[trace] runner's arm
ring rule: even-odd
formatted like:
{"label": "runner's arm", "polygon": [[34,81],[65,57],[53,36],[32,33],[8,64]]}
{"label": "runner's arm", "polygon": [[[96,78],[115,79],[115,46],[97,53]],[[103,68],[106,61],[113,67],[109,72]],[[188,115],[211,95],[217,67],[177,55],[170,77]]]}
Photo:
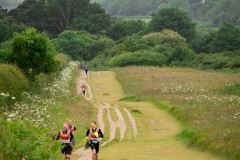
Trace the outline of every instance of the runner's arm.
{"label": "runner's arm", "polygon": [[60,132],[58,132],[58,137],[57,135],[56,140],[59,140],[60,136]]}
{"label": "runner's arm", "polygon": [[98,132],[99,136],[99,137],[103,138],[104,136],[100,128]]}
{"label": "runner's arm", "polygon": [[86,136],[87,138],[90,132],[89,128],[86,133]]}
{"label": "runner's arm", "polygon": [[72,132],[70,132],[70,142],[72,142],[73,136]]}

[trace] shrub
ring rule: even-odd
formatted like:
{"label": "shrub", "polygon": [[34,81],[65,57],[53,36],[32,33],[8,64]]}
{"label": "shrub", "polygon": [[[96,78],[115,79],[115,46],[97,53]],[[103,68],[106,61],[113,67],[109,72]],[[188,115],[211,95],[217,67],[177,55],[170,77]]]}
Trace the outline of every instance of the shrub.
{"label": "shrub", "polygon": [[157,44],[165,44],[165,43],[169,44],[173,47],[178,47],[176,46],[184,45],[186,41],[186,39],[182,37],[176,32],[175,32],[171,30],[165,29],[160,32],[151,33],[144,36],[143,35],[143,39],[148,39],[152,40]]}
{"label": "shrub", "polygon": [[69,61],[69,59],[67,55],[60,53],[58,53],[55,57],[54,59],[59,63],[59,69],[61,70],[66,67]]}
{"label": "shrub", "polygon": [[118,56],[113,57],[110,61],[110,65],[113,66],[118,66],[122,67],[126,66],[135,65],[141,66],[146,65],[157,66],[161,66],[165,65],[166,61],[166,57],[162,54],[154,52],[144,51],[139,51],[137,52],[126,52]]}
{"label": "shrub", "polygon": [[0,158],[4,160],[13,159],[24,159],[28,160],[39,159],[46,159],[57,158],[56,156],[56,152],[59,152],[60,143],[59,141],[53,142],[52,141],[51,137],[47,131],[49,129],[41,127],[37,127],[36,125],[29,121],[20,120],[16,121],[10,121],[10,122],[5,119],[0,119],[1,132],[0,141],[1,141],[0,146]]}
{"label": "shrub", "polygon": [[173,52],[168,58],[167,63],[171,66],[186,66],[191,67],[195,64],[193,63],[194,61],[195,55],[196,55],[194,51],[186,46],[180,46],[182,47],[177,47]]}
{"label": "shrub", "polygon": [[[28,88],[28,81],[27,79],[22,72],[18,68],[18,67],[6,64],[0,64],[0,91],[2,94],[2,96],[9,97],[6,95],[15,96]],[[0,105],[3,105],[3,99],[4,98],[0,99]],[[5,94],[8,93],[7,95]]]}

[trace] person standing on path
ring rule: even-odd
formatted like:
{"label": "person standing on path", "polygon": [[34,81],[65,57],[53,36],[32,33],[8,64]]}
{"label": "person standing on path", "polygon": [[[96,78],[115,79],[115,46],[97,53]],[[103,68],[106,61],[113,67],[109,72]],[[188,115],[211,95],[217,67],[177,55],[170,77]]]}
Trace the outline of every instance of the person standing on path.
{"label": "person standing on path", "polygon": [[88,71],[88,67],[89,66],[85,65],[84,69],[86,73],[87,76]]}
{"label": "person standing on path", "polygon": [[82,92],[82,96],[85,96],[86,90],[86,86],[83,84],[81,87]]}
{"label": "person standing on path", "polygon": [[92,160],[96,160],[98,159],[99,145],[99,138],[103,138],[104,136],[100,128],[97,128],[97,126],[95,121],[92,121],[91,123],[91,127],[87,130],[86,135],[87,137],[90,136],[90,139],[92,143],[91,144],[92,156]]}
{"label": "person standing on path", "polygon": [[58,132],[58,136],[55,137],[56,140],[60,139],[62,143],[63,147],[61,150],[63,155],[64,154],[65,155],[65,159],[68,160],[72,159],[71,158],[72,150],[72,141],[73,135],[69,129],[68,124],[64,123],[62,128],[63,129]]}

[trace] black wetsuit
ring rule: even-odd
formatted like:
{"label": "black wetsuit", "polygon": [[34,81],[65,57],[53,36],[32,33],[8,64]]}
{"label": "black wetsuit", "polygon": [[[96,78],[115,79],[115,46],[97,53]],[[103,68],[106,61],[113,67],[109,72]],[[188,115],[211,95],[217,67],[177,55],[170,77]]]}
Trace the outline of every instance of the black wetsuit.
{"label": "black wetsuit", "polygon": [[[92,150],[95,149],[97,154],[99,150],[99,140],[97,143],[93,143],[91,144],[91,148]],[[104,137],[103,133],[102,133],[101,129],[98,128],[98,136],[102,138]],[[90,129],[88,129],[86,133],[86,135],[87,137],[90,133]],[[93,128],[92,131],[94,133],[95,133],[97,129],[96,127],[95,131]]]}
{"label": "black wetsuit", "polygon": [[[74,134],[72,140],[72,145],[75,146]],[[69,129],[71,130],[72,129],[72,125],[68,125]],[[76,131],[76,128],[75,125],[73,130]]]}

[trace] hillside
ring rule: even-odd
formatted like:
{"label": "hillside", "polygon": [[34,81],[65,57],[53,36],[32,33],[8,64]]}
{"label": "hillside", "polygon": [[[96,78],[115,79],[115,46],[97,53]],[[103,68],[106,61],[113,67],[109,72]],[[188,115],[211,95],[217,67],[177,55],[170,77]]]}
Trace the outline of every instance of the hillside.
{"label": "hillside", "polygon": [[185,12],[187,12],[189,16],[193,19],[197,21],[208,22],[210,26],[219,26],[223,22],[227,21],[235,25],[240,25],[240,12],[238,8],[240,5],[240,1],[238,0],[194,0],[152,0],[148,1],[142,0],[94,0],[98,3],[106,10],[106,12],[112,15],[125,16],[137,16],[148,15],[152,13],[152,12],[156,12],[158,8],[174,7],[178,8]]}

